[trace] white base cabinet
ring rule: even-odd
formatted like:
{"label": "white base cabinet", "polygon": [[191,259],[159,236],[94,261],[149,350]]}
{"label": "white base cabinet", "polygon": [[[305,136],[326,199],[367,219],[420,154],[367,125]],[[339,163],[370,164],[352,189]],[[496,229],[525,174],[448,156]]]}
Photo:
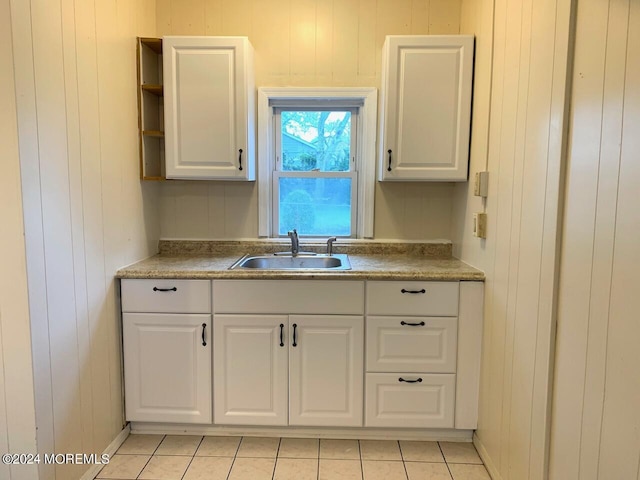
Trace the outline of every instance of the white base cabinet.
{"label": "white base cabinet", "polygon": [[367,379],[366,397],[367,401],[365,426],[380,427],[441,428],[454,428],[455,374],[406,374],[384,373],[368,373]]}
{"label": "white base cabinet", "polygon": [[287,425],[288,415],[288,346],[284,339],[285,328],[288,324],[288,317],[284,315],[214,315],[214,420],[215,424],[258,425]]}
{"label": "white base cabinet", "polygon": [[123,347],[125,370],[126,419],[132,421],[193,423],[204,424],[211,422],[211,344],[210,337],[211,315],[200,314],[124,313],[123,318]]}
{"label": "white base cabinet", "polygon": [[363,317],[339,315],[269,315],[215,314],[214,319],[214,420],[216,424],[244,425],[361,426],[363,403]]}
{"label": "white base cabinet", "polygon": [[482,326],[483,282],[276,280],[155,280],[122,280],[123,331],[126,417],[128,421],[226,426],[305,427],[331,427],[338,428],[371,427],[417,429],[439,428],[470,431],[477,428],[479,369]]}
{"label": "white base cabinet", "polygon": [[145,279],[126,279],[121,281],[123,319],[123,344],[126,420],[131,421],[194,424],[207,424],[212,422],[212,384],[211,299],[210,281],[204,280]]}
{"label": "white base cabinet", "polygon": [[289,413],[289,424],[300,426],[362,426],[363,394],[363,342],[364,320],[362,316],[306,315],[291,315],[289,321],[291,336],[289,370],[289,394],[290,398]]}

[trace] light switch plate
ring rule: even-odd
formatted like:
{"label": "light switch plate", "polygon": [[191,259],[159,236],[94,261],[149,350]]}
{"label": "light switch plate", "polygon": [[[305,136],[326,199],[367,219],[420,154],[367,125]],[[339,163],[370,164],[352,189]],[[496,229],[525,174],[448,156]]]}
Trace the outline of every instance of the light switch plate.
{"label": "light switch plate", "polygon": [[486,234],[487,214],[485,213],[474,213],[473,218],[473,236],[480,238],[486,238]]}
{"label": "light switch plate", "polygon": [[489,172],[484,171],[482,172],[476,172],[475,176],[474,191],[475,196],[488,197],[488,180]]}

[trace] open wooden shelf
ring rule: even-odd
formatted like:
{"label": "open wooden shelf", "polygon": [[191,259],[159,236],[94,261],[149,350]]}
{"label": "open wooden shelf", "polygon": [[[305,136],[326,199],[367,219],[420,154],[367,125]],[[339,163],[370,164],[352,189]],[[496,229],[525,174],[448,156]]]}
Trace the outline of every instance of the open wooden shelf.
{"label": "open wooden shelf", "polygon": [[144,84],[140,86],[144,92],[148,92],[155,95],[162,96],[163,94],[163,86],[161,85],[148,84]]}
{"label": "open wooden shelf", "polygon": [[163,39],[159,38],[139,37],[140,43],[150,48],[157,54],[162,55],[162,40]]}
{"label": "open wooden shelf", "polygon": [[158,38],[138,37],[137,42],[137,51],[138,93],[140,177],[143,180],[160,181],[165,180],[164,131],[163,65],[162,48],[162,39]]}
{"label": "open wooden shelf", "polygon": [[164,137],[164,133],[163,131],[153,130],[143,130],[143,136],[154,137]]}

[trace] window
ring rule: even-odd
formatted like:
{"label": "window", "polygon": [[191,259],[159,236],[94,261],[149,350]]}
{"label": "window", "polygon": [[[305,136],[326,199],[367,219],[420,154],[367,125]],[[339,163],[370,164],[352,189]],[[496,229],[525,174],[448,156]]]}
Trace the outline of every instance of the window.
{"label": "window", "polygon": [[296,229],[300,236],[337,236],[348,237],[355,236],[357,204],[357,172],[356,165],[358,108],[341,108],[336,101],[334,106],[319,108],[302,108],[290,107],[274,109],[275,161],[272,177],[273,214],[272,227],[275,236],[286,236],[288,231]]}
{"label": "window", "polygon": [[339,236],[345,238],[371,237],[373,233],[373,193],[375,185],[375,140],[377,93],[376,88],[264,88],[258,88],[258,159],[259,235],[263,237],[286,237],[287,232],[295,228],[300,236],[313,237]]}

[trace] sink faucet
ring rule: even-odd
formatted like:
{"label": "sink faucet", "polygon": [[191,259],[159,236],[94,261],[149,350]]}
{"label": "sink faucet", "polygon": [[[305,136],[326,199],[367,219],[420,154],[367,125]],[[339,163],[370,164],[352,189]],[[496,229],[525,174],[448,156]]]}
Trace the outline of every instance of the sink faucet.
{"label": "sink faucet", "polygon": [[296,256],[298,254],[299,250],[299,244],[298,235],[296,229],[292,229],[294,230],[287,233],[291,240],[291,252],[292,256]]}
{"label": "sink faucet", "polygon": [[337,239],[336,237],[331,237],[327,239],[327,255],[331,256],[332,255],[333,245],[334,242],[338,240]]}

